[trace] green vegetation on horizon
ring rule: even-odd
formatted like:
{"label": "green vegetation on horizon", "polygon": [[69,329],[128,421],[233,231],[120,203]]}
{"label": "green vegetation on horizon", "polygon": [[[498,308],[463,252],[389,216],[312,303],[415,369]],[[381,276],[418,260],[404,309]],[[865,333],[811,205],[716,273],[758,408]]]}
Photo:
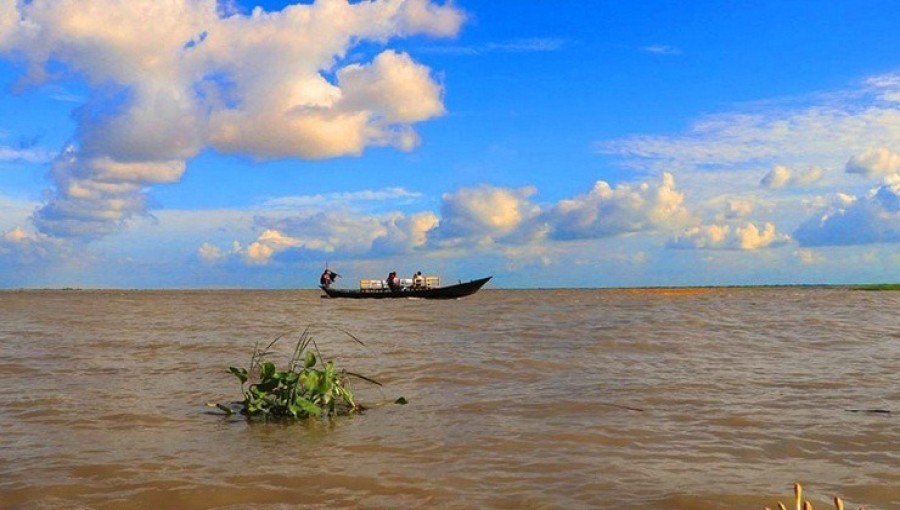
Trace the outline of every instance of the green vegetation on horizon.
{"label": "green vegetation on horizon", "polygon": [[900,283],[886,283],[882,284],[875,284],[861,285],[855,288],[859,290],[874,291],[900,291]]}

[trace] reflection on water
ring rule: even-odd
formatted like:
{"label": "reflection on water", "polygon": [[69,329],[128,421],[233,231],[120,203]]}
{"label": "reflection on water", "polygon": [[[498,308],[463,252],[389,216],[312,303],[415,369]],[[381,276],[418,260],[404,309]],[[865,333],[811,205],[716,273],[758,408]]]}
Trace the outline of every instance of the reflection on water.
{"label": "reflection on water", "polygon": [[[460,301],[393,300],[384,302],[324,300],[315,292],[191,292],[48,291],[0,292],[0,508],[285,508],[294,506],[488,508],[760,508],[788,495],[793,481],[801,481],[824,507],[831,495],[840,494],[855,508],[900,508],[900,427],[896,421],[900,396],[900,294],[788,288],[774,289],[484,291]],[[240,384],[224,370],[228,365],[246,365],[255,342],[298,331],[311,322],[347,329],[367,343],[366,349],[337,334],[317,334],[320,349],[344,366],[384,382],[384,389],[355,385],[364,403],[405,396],[410,405],[379,407],[357,417],[289,426],[253,423],[208,414],[205,402],[237,399]],[[846,409],[889,409],[893,414],[851,413]],[[280,345],[285,357],[292,344]]]}

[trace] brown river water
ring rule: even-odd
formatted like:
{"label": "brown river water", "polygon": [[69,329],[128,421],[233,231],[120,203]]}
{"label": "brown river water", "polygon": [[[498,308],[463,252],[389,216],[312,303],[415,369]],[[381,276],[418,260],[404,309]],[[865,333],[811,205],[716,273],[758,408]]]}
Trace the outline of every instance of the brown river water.
{"label": "brown river water", "polygon": [[[831,508],[830,497],[840,495],[854,508],[899,509],[900,500],[900,293],[826,288],[627,290],[484,290],[466,299],[444,302],[413,300],[359,301],[322,299],[313,291],[0,291],[0,509],[454,508],[761,509],[789,499],[793,482],[801,481],[817,508]],[[312,323],[323,325],[314,336],[322,353],[344,367],[381,381],[384,388],[354,382],[358,400],[372,404],[405,396],[409,405],[384,405],[355,416],[290,425],[258,423],[213,414],[205,403],[238,400],[241,384],[225,370],[230,365],[246,366],[255,343],[287,334],[276,346],[285,360],[300,329]],[[329,327],[343,328],[367,343],[363,348]]]}

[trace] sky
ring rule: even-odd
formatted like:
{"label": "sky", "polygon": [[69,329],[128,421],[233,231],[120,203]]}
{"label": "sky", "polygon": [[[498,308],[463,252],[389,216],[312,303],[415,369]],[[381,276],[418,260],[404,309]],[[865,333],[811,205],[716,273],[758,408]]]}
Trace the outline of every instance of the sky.
{"label": "sky", "polygon": [[454,281],[493,275],[492,287],[508,288],[811,284],[900,282],[900,36],[896,3],[878,0],[686,2],[405,0],[278,2],[191,0],[0,0],[0,288],[313,288],[325,264],[343,275],[340,285],[354,287],[357,279],[420,271]]}

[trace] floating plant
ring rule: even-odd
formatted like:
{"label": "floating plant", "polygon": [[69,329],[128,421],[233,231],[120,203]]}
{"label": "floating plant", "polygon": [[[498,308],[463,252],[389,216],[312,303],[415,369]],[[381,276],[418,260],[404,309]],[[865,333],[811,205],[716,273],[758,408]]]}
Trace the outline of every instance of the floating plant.
{"label": "floating plant", "polygon": [[[308,326],[301,335],[285,368],[280,370],[276,364],[268,360],[273,346],[283,337],[278,337],[261,350],[256,343],[248,368],[230,366],[228,371],[240,380],[243,400],[227,404],[213,404],[227,414],[242,414],[249,418],[276,419],[301,419],[353,414],[363,411],[364,407],[357,403],[349,385],[350,376],[381,386],[378,382],[358,374],[337,368],[333,361],[324,361]],[[364,346],[363,342],[348,332],[342,331],[350,338]],[[402,397],[396,403],[406,402]]]}

